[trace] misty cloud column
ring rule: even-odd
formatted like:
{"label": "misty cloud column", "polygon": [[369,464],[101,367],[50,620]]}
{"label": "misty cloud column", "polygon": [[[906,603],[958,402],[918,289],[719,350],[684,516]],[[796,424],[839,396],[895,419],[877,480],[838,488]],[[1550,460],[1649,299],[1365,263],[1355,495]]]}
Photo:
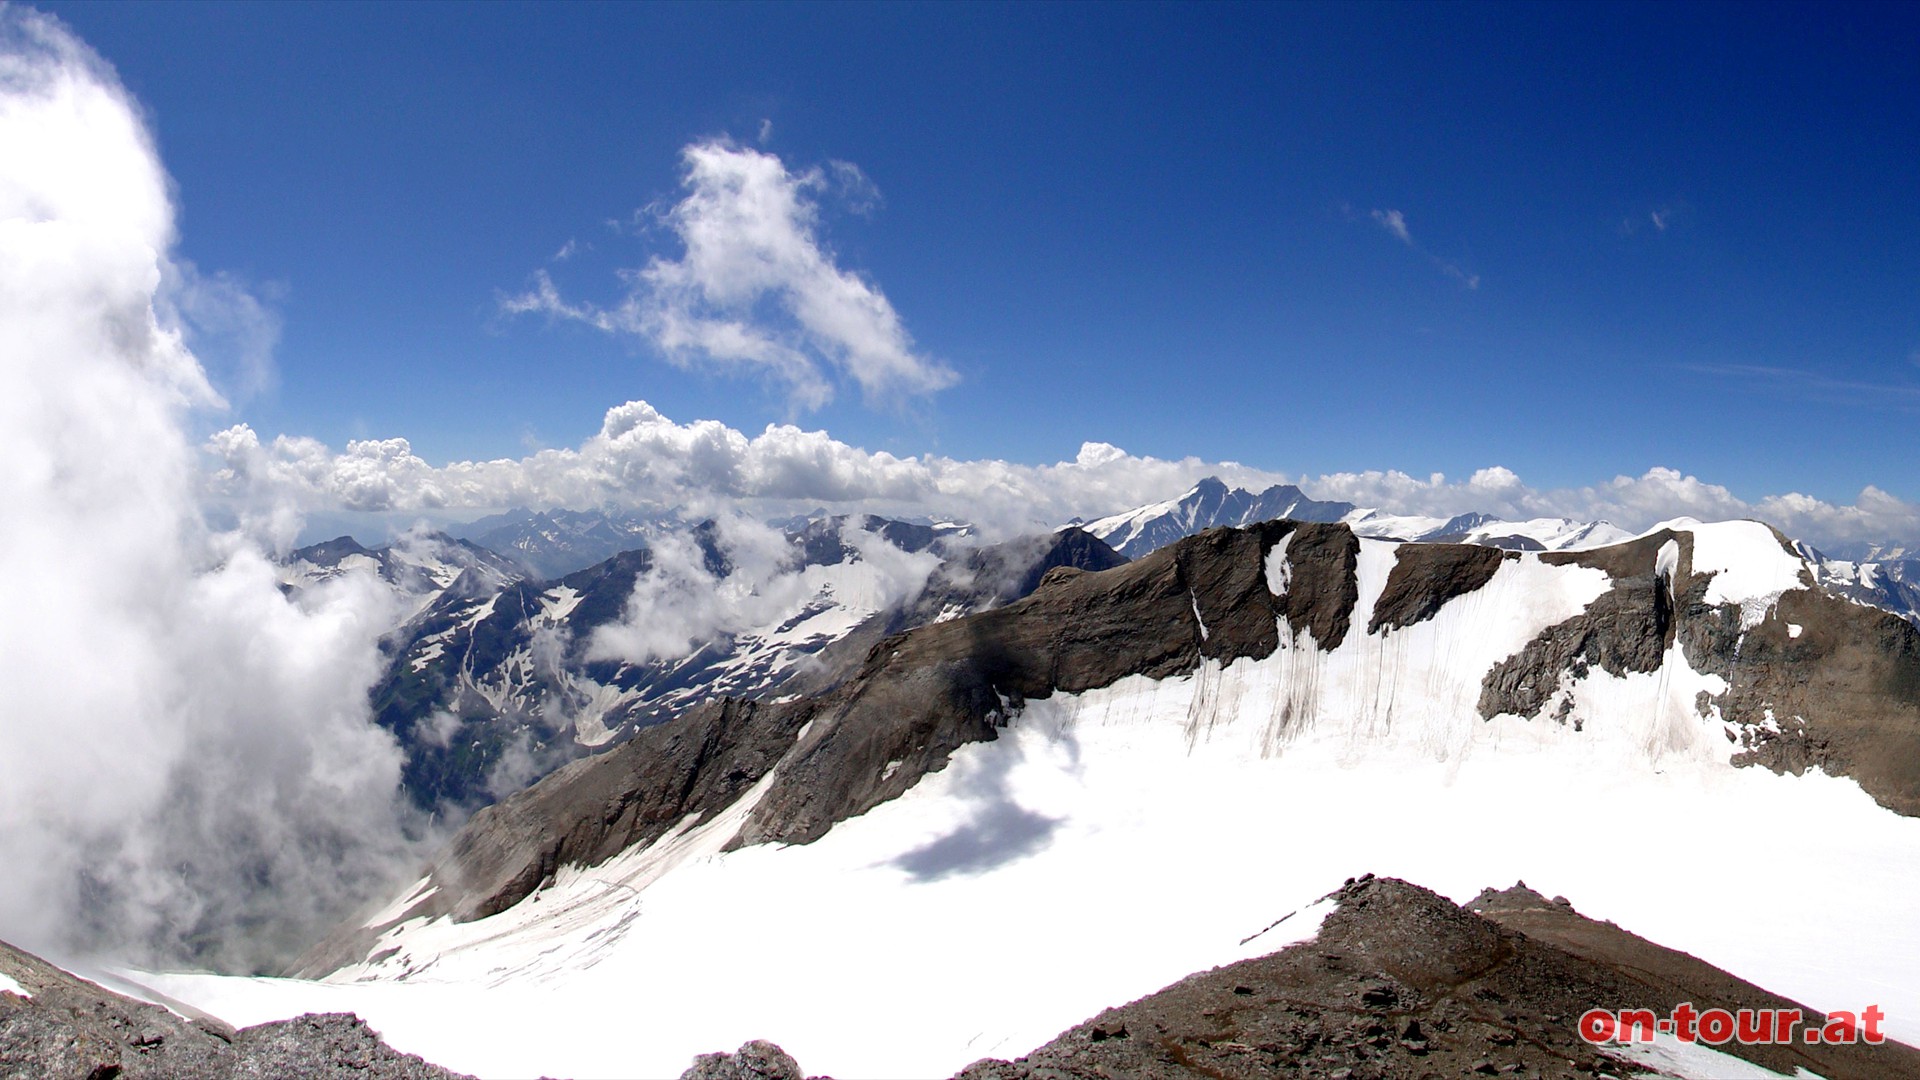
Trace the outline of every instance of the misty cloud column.
{"label": "misty cloud column", "polygon": [[108,67],[53,20],[22,9],[0,10],[0,512],[0,866],[0,937],[59,950],[103,949],[248,966],[269,963],[393,871],[404,850],[392,801],[397,752],[366,720],[364,690],[375,674],[382,599],[365,583],[351,582],[298,608],[281,598],[270,563],[241,537],[211,533],[197,511],[197,455],[188,428],[194,410],[223,407],[170,313],[183,298],[164,294],[174,230],[168,180],[137,113]]}

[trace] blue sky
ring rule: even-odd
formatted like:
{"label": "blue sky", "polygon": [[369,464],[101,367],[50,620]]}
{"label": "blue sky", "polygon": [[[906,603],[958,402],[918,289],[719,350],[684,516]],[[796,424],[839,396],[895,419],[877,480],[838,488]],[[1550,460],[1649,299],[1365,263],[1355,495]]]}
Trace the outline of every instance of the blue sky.
{"label": "blue sky", "polygon": [[[749,434],[787,420],[871,451],[1036,463],[1070,460],[1088,439],[1163,458],[1194,456],[1298,475],[1384,468],[1461,477],[1500,464],[1540,488],[1579,486],[1668,465],[1752,499],[1793,490],[1844,503],[1870,483],[1911,501],[1920,495],[1911,431],[1920,406],[1920,26],[1911,8],[1814,6],[580,5],[166,5],[46,4],[100,52],[147,108],[180,205],[180,254],[267,297],[281,324],[273,383],[217,421],[325,441],[402,436],[431,464],[581,445],[612,405],[641,398],[675,421],[712,419]],[[819,243],[838,267],[884,293],[919,357],[958,376],[949,388],[874,404],[829,364],[834,400],[809,409],[781,381],[664,363],[652,338],[501,307],[547,272],[567,304],[609,311],[627,290],[616,273],[681,254],[671,228],[635,229],[636,210],[682,198],[683,147],[725,136],[802,172],[852,162],[880,198],[825,181],[813,188]]]}

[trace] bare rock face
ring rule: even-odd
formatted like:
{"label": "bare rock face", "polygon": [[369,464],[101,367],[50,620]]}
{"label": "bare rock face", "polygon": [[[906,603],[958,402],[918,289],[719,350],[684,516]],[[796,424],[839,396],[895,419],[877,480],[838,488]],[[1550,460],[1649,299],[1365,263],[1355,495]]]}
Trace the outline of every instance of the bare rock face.
{"label": "bare rock face", "polygon": [[[1600,1075],[1629,1076],[1646,1071],[1580,1039],[1576,1019],[1590,1007],[1649,1008],[1664,1014],[1683,1001],[1704,1008],[1802,1008],[1810,1021],[1824,1017],[1692,958],[1584,917],[1521,886],[1499,894],[1489,890],[1468,910],[1416,885],[1368,876],[1342,889],[1317,938],[1270,955],[1199,973],[1128,1005],[1106,1010],[1017,1061],[987,1059],[966,1067],[957,1080],[1046,1080],[1336,1077],[1349,1080],[1411,1080],[1432,1076],[1519,1076],[1572,1080]],[[1720,1050],[1790,1076],[1800,1066],[1834,1080],[1895,1080],[1920,1077],[1920,1050],[1889,1042],[1876,1046],[1721,1046]]]}
{"label": "bare rock face", "polygon": [[1367,630],[1368,634],[1415,625],[1433,617],[1449,600],[1479,590],[1494,576],[1501,564],[1515,555],[1496,548],[1453,544],[1424,544],[1403,547],[1375,607]]}
{"label": "bare rock face", "polygon": [[370,1080],[459,1080],[460,1075],[389,1048],[366,1024],[351,1014],[313,1014],[236,1031],[209,1016],[188,1020],[165,1008],[129,998],[78,978],[30,954],[0,943],[0,971],[26,990],[28,997],[0,991],[0,1077],[17,1080],[282,1080],[295,1077]]}

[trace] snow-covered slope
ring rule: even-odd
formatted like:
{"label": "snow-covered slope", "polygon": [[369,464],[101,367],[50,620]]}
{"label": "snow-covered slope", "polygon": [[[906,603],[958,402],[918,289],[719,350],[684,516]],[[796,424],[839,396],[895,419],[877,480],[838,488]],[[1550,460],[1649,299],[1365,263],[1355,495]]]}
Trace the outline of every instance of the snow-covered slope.
{"label": "snow-covered slope", "polygon": [[1805,562],[1765,525],[1674,523],[1621,546],[1568,554],[1357,540],[1345,526],[1273,525],[1208,534],[1101,575],[1054,571],[1029,600],[899,637],[852,683],[818,700],[696,712],[483,812],[430,875],[335,943],[349,962],[322,982],[157,975],[161,990],[241,1024],[312,1010],[355,1009],[399,1047],[480,1075],[674,1075],[695,1053],[771,1037],[813,1068],[845,1077],[947,1075],[978,1056],[1016,1056],[1099,1009],[1314,930],[1313,901],[1361,869],[1413,879],[1463,901],[1488,883],[1519,880],[1820,1009],[1882,1006],[1895,1038],[1920,1037],[1920,931],[1907,910],[1920,882],[1920,820],[1898,814],[1920,811],[1920,709],[1898,689],[1920,679],[1920,636],[1906,623],[1818,592]]}

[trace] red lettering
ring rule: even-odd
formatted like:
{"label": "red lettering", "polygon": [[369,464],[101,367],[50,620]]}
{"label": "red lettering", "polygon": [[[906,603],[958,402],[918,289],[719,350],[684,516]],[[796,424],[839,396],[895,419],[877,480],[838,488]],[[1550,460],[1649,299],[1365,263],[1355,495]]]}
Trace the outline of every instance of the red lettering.
{"label": "red lettering", "polygon": [[1689,1002],[1683,1002],[1675,1007],[1672,1014],[1675,1029],[1674,1034],[1679,1041],[1690,1043],[1696,1041],[1695,1024],[1698,1014]]}
{"label": "red lettering", "polygon": [[1870,1044],[1880,1044],[1885,1040],[1885,1036],[1879,1027],[1880,1022],[1885,1019],[1885,1013],[1876,1005],[1868,1005],[1861,1015],[1864,1022],[1864,1041]]}
{"label": "red lettering", "polygon": [[1759,1010],[1743,1008],[1737,1011],[1737,1028],[1736,1039],[1743,1044],[1751,1044],[1775,1041],[1775,1014],[1770,1010]]}
{"label": "red lettering", "polygon": [[1723,1044],[1733,1037],[1735,1029],[1734,1016],[1725,1009],[1716,1008],[1703,1011],[1699,1017],[1699,1038],[1702,1042],[1713,1045]]}
{"label": "red lettering", "polygon": [[1839,1010],[1827,1014],[1827,1020],[1822,1031],[1822,1041],[1831,1044],[1849,1044],[1855,1042],[1855,1032],[1857,1025],[1857,1018],[1851,1011]]}
{"label": "red lettering", "polygon": [[1581,1038],[1587,1042],[1598,1044],[1612,1039],[1616,1029],[1615,1019],[1609,1011],[1602,1009],[1592,1009],[1582,1014],[1578,1022],[1578,1028]]}
{"label": "red lettering", "polygon": [[1623,1042],[1654,1042],[1657,1028],[1656,1015],[1652,1010],[1639,1009],[1637,1010],[1622,1010],[1618,1015],[1618,1039]]}

